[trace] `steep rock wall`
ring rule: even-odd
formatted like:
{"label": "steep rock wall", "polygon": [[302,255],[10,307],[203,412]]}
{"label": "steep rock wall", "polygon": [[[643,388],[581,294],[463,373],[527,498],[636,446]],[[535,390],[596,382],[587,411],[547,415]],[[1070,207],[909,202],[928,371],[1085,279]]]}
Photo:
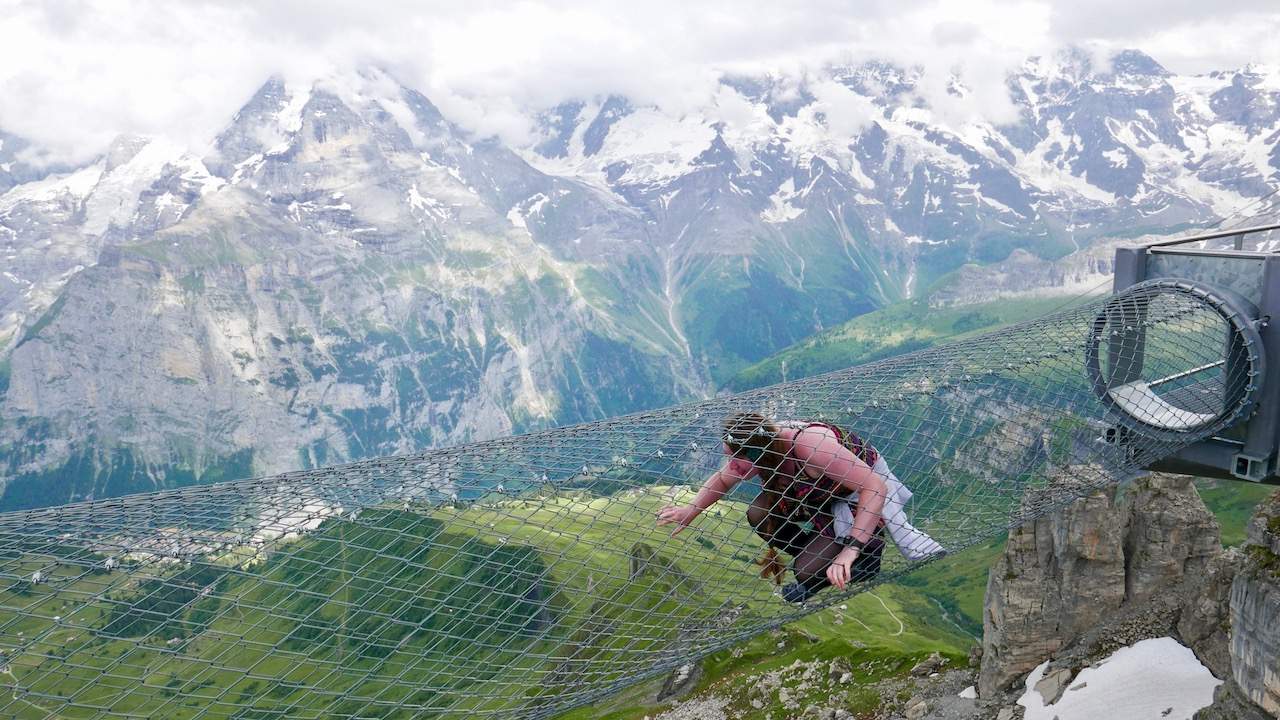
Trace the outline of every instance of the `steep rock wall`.
{"label": "steep rock wall", "polygon": [[1280,716],[1280,492],[1261,505],[1249,525],[1243,566],[1232,583],[1230,595],[1230,648],[1232,677],[1246,697],[1273,715]]}
{"label": "steep rock wall", "polygon": [[[1214,609],[1221,607],[1224,582],[1203,584],[1203,579],[1224,574],[1219,525],[1196,492],[1189,477],[1154,475],[1136,480],[1122,495],[1114,488],[1089,494],[1070,506],[1012,530],[1005,551],[990,571],[984,620],[983,655],[977,690],[984,697],[993,697],[1045,660],[1087,636],[1090,647],[1106,645],[1106,635],[1097,628],[1124,619],[1125,636],[1166,629],[1173,632],[1187,589],[1176,589],[1188,578],[1220,592],[1190,592],[1191,600],[1208,615],[1188,625],[1202,642],[1192,646],[1204,659],[1225,637],[1215,634]],[[1127,611],[1152,602],[1158,602],[1149,619]],[[1050,487],[1057,493],[1070,484],[1070,478],[1058,478]],[[1040,492],[1024,497],[1024,504],[1039,502]]]}

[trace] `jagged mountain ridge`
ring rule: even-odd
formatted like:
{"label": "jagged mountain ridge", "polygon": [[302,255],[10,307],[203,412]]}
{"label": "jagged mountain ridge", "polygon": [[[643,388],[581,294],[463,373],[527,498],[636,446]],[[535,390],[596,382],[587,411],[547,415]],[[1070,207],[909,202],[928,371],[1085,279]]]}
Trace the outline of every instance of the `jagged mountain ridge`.
{"label": "jagged mountain ridge", "polygon": [[854,132],[825,116],[804,86],[787,97],[770,78],[724,80],[754,119],[734,126],[706,113],[673,118],[617,97],[543,112],[546,138],[524,149],[471,138],[422,96],[373,69],[299,88],[271,80],[244,106],[204,158],[158,139],[122,138],[98,161],[84,168],[39,170],[21,163],[21,140],[3,136],[0,228],[0,478],[6,507],[31,505],[389,453],[624,412],[706,393],[735,370],[814,332],[909,294],[966,261],[998,261],[1016,247],[1050,259],[1120,227],[1176,227],[1264,193],[1267,168],[1276,167],[1277,73],[1253,72],[1181,79],[1134,54],[1108,74],[1092,73],[1078,56],[1055,64],[1032,63],[1010,83],[1023,116],[1018,124],[945,130],[912,93],[912,73],[881,64],[833,70],[832,79],[864,98],[870,119]]}
{"label": "jagged mountain ridge", "polygon": [[[921,72],[878,63],[834,70],[809,84],[826,88],[827,100],[782,78],[726,79],[725,92],[699,115],[669,116],[613,96],[600,104],[570,103],[543,114],[543,126],[550,139],[532,148],[533,163],[550,170],[597,177],[633,202],[671,205],[681,200],[683,177],[716,157],[728,187],[769,229],[786,228],[829,210],[832,202],[855,207],[874,243],[907,245],[910,266],[931,279],[965,261],[992,262],[1019,246],[1053,258],[1120,227],[1159,229],[1227,214],[1266,192],[1280,168],[1277,104],[1280,72],[1270,67],[1192,77],[1175,76],[1143,53],[1127,50],[1114,58],[1110,68],[1099,68],[1083,51],[1030,61],[1007,84],[1019,117],[1007,125],[981,121],[950,122],[926,106],[917,86]],[[824,116],[836,109],[836,98],[852,104],[862,116],[856,131]],[[734,127],[717,120],[734,104],[751,118]],[[951,91],[961,96],[968,90],[956,83]]]}
{"label": "jagged mountain ridge", "polygon": [[[242,109],[207,159],[169,151],[158,141],[124,138],[98,163],[70,174],[15,188],[0,207],[15,239],[12,305],[1,411],[8,505],[39,504],[55,486],[68,498],[99,496],[174,482],[278,470],[486,437],[540,424],[617,413],[696,392],[698,374],[673,342],[639,312],[623,317],[611,307],[660,308],[647,284],[618,284],[598,258],[611,255],[618,240],[644,232],[632,212],[591,187],[541,174],[495,143],[467,143],[422,96],[398,88],[375,102],[369,94],[385,89],[386,76],[370,73],[349,86],[319,86],[294,92],[272,80]],[[506,217],[512,194],[556,196],[555,219],[578,233],[570,253],[538,242]],[[36,318],[22,316],[22,298],[52,295]]]}

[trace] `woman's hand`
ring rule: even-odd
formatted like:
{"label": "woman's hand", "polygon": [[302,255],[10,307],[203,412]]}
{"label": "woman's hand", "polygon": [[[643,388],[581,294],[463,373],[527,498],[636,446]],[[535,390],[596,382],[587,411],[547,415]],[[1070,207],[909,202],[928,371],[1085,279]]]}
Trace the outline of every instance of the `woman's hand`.
{"label": "woman's hand", "polygon": [[670,535],[673,537],[683,531],[700,512],[698,508],[692,505],[686,506],[668,506],[659,511],[657,525],[662,526],[669,524],[677,525]]}
{"label": "woman's hand", "polygon": [[840,590],[844,590],[851,577],[851,567],[859,555],[858,549],[853,547],[845,547],[836,557],[827,569],[826,573],[828,581]]}

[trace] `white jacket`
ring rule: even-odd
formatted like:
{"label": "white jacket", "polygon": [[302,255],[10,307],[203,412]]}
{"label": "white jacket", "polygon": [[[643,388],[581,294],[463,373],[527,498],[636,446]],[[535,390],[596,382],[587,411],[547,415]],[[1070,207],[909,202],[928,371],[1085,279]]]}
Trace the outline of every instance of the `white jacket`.
{"label": "white jacket", "polygon": [[[902,555],[910,560],[921,560],[943,553],[945,549],[930,536],[912,525],[905,512],[905,506],[912,496],[912,492],[897,479],[881,455],[872,470],[884,480],[888,493],[881,513],[890,534]],[[853,524],[853,514],[850,504],[845,501],[837,501],[833,504],[834,530],[837,537],[850,534]]]}

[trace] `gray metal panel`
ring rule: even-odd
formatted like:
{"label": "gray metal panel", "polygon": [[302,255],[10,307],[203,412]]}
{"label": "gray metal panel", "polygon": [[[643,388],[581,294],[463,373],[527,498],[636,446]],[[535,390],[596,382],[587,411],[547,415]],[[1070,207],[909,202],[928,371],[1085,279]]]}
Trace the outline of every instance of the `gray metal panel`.
{"label": "gray metal panel", "polygon": [[1114,277],[1113,292],[1117,293],[1147,278],[1146,272],[1147,250],[1142,247],[1121,247],[1116,249],[1116,253],[1113,268]]}
{"label": "gray metal panel", "polygon": [[1277,445],[1280,440],[1280,327],[1276,327],[1280,320],[1280,256],[1272,256],[1265,261],[1259,311],[1266,324],[1259,328],[1265,355],[1272,359],[1266,370],[1266,378],[1257,378],[1262,385],[1259,408],[1249,423],[1246,442],[1243,454],[1255,458],[1272,459],[1277,451]]}
{"label": "gray metal panel", "polygon": [[[1223,477],[1256,479],[1258,469],[1264,468],[1274,482],[1280,438],[1280,354],[1280,313],[1280,257],[1257,249],[1244,250],[1245,235],[1280,229],[1280,222],[1266,225],[1220,230],[1153,243],[1139,248],[1118,248],[1115,259],[1114,292],[1118,293],[1139,282],[1160,278],[1188,279],[1232,291],[1257,306],[1262,320],[1257,326],[1263,347],[1262,357],[1270,356],[1272,362],[1266,366],[1265,377],[1255,378],[1261,389],[1256,412],[1244,422],[1226,430],[1229,435],[1245,438],[1244,447],[1216,440],[1203,441],[1157,463],[1153,468]],[[1228,342],[1228,355],[1232,356],[1242,349]],[[1242,460],[1249,465],[1248,472],[1241,476],[1238,466]],[[1142,337],[1121,338],[1141,346]],[[1125,349],[1112,342],[1111,352]],[[1193,243],[1210,245],[1202,248],[1187,247]]]}
{"label": "gray metal panel", "polygon": [[1200,254],[1152,253],[1146,259],[1146,279],[1165,278],[1179,278],[1199,281],[1218,287],[1231,290],[1258,306],[1262,304],[1264,266],[1270,258],[1252,257],[1225,257],[1219,254],[1210,255]]}

